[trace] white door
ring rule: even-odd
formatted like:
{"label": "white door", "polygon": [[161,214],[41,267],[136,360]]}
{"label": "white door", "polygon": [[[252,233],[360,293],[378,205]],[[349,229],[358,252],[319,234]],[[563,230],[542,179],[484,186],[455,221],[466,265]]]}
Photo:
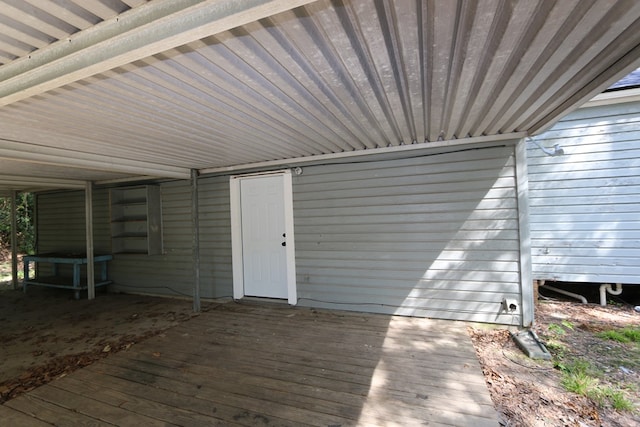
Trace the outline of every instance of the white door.
{"label": "white door", "polygon": [[282,173],[262,176],[236,177],[231,180],[232,202],[232,217],[237,219],[232,224],[234,263],[234,297],[250,296],[287,299],[295,305],[295,269],[293,265],[293,233],[291,199],[291,175]]}

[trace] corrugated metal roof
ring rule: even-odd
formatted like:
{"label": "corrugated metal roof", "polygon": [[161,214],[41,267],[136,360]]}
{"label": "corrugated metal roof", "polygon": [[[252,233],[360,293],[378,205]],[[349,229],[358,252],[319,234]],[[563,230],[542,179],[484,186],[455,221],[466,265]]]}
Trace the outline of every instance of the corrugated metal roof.
{"label": "corrugated metal roof", "polygon": [[18,58],[23,57],[36,50],[47,46],[56,41],[64,39],[77,32],[91,27],[105,20],[113,18],[123,12],[146,2],[146,0],[85,0],[81,1],[63,0],[56,1],[46,0],[3,0],[0,4],[0,66]]}
{"label": "corrugated metal roof", "polygon": [[[188,176],[188,169],[212,169],[365,150],[369,152],[408,145],[434,146],[443,141],[473,142],[486,135],[521,135],[538,132],[639,65],[640,2],[598,0],[594,1],[519,1],[321,0],[165,49],[95,74],[0,107],[0,168],[19,159],[28,175],[55,176],[33,164],[67,165],[68,176],[80,179],[102,179],[157,172],[157,176]],[[7,61],[87,27],[143,3],[130,1],[10,1],[0,2],[0,34],[14,22],[28,28],[9,45],[25,47],[5,56]],[[43,19],[51,25],[40,46],[32,40]],[[148,10],[164,3],[154,0],[138,10]],[[135,17],[135,9],[120,15]],[[114,18],[101,26],[116,25]],[[102,171],[94,176],[85,171]]]}

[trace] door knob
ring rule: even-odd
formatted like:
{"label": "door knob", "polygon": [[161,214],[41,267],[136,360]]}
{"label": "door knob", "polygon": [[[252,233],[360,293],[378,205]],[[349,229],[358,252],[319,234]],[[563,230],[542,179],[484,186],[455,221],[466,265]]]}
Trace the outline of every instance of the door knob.
{"label": "door knob", "polygon": [[286,242],[282,242],[281,244],[283,247],[286,246]]}

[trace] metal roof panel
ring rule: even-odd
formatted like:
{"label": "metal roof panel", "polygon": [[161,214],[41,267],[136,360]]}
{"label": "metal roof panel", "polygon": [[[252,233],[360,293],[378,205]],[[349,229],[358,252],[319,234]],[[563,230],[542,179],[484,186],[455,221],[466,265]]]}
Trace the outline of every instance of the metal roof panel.
{"label": "metal roof panel", "polygon": [[[415,144],[426,147],[437,142],[538,132],[640,65],[640,3],[608,0],[554,2],[545,0],[494,1],[404,0],[322,0],[264,17],[156,52],[121,65],[0,107],[0,148],[5,141],[66,151],[73,162],[103,158],[116,174],[124,173],[116,164],[141,165],[140,175],[164,171],[170,176],[183,176],[188,169],[220,170],[229,167],[362,152],[367,153]],[[104,19],[106,6],[114,15],[142,1],[91,1],[81,14],[75,2],[48,4],[31,18],[12,13],[25,24],[46,20],[64,33],[83,24],[95,29],[92,19]],[[26,37],[14,49],[37,48]],[[21,10],[34,1],[10,1]],[[216,2],[192,2],[204,10]],[[0,36],[0,59],[6,43]],[[46,174],[35,166],[29,173]],[[275,8],[284,4],[274,0]]]}

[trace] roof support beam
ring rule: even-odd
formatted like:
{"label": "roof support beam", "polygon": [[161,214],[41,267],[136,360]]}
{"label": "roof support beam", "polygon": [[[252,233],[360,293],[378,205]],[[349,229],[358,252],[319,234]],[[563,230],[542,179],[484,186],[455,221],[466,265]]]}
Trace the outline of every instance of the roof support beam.
{"label": "roof support beam", "polygon": [[38,50],[27,56],[0,67],[0,107],[82,79],[227,30],[309,3],[314,0],[157,0],[146,4]]}
{"label": "roof support beam", "polygon": [[201,311],[200,289],[200,237],[199,232],[200,228],[199,215],[199,202],[198,179],[198,171],[194,169],[191,174],[191,214],[192,236],[193,281],[194,283],[193,294],[193,312],[197,313]]}
{"label": "roof support beam", "polygon": [[515,141],[527,137],[527,132],[517,132],[513,133],[464,138],[454,140],[438,141],[405,145],[327,154],[304,157],[292,158],[223,167],[206,168],[199,170],[200,175],[237,173],[255,170],[266,170],[280,167],[301,166],[307,164],[311,165],[326,162],[339,162],[340,160],[353,159],[374,155],[386,155],[415,152],[423,150],[441,150],[445,152],[452,149],[469,147],[480,148],[487,146],[492,146],[500,142]]}
{"label": "roof support beam", "polygon": [[614,76],[616,82],[640,66],[640,45],[637,46],[608,67],[606,71],[597,76],[590,82],[579,90],[575,91],[573,95],[536,123],[528,125],[530,135],[537,135],[547,130],[551,127],[558,121],[558,117],[568,114],[578,108],[591,99],[593,93],[602,93],[607,87],[611,85],[612,76]]}
{"label": "roof support beam", "polygon": [[11,246],[12,260],[11,264],[12,278],[12,285],[14,290],[18,290],[18,262],[17,239],[17,198],[18,192],[14,190],[11,193]]}
{"label": "roof support beam", "polygon": [[168,178],[185,179],[190,179],[190,169],[166,165],[157,164],[134,160],[94,154],[13,141],[1,139],[2,144],[0,151],[0,158],[14,161],[61,166],[72,168],[76,168],[136,175],[149,175]]}
{"label": "roof support beam", "polygon": [[90,300],[95,299],[95,271],[94,250],[93,227],[93,183],[87,180],[85,188],[85,209],[86,241],[87,271],[87,281],[88,299]]}
{"label": "roof support beam", "polygon": [[66,179],[42,178],[18,176],[6,175],[0,175],[0,186],[20,188],[30,187],[39,188],[45,188],[49,187],[53,188],[80,189],[85,187],[84,181]]}

